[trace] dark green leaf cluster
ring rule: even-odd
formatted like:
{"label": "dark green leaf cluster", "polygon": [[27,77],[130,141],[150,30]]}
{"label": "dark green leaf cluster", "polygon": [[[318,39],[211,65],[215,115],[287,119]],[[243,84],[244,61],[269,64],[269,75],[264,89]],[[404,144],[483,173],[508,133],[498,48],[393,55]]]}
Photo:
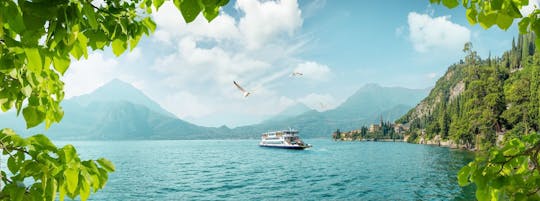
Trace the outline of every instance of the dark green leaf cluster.
{"label": "dark green leaf cluster", "polygon": [[[44,122],[47,128],[62,119],[64,114],[60,104],[64,97],[64,84],[60,78],[68,69],[72,59],[88,58],[88,50],[102,50],[106,47],[112,47],[112,52],[118,57],[128,49],[132,50],[138,43],[142,36],[151,34],[157,27],[150,14],[164,4],[164,0],[108,0],[104,1],[82,0],[2,0],[0,4],[0,108],[4,112],[14,108],[18,115],[22,112],[28,128],[34,127]],[[61,201],[67,195],[72,198],[78,196],[85,201],[91,192],[103,188],[107,180],[107,174],[115,169],[112,163],[105,159],[81,161],[77,155],[74,147],[70,145],[60,148],[55,147],[43,134],[24,139],[15,134],[11,129],[0,130],[0,147],[5,155],[9,156],[7,163],[12,176],[8,177],[5,172],[1,172],[3,185],[0,200],[53,200],[59,191]],[[172,0],[182,14],[186,22],[192,22],[201,12],[208,21],[218,16],[220,7],[228,3],[228,0]],[[28,184],[27,178],[32,178],[33,182]]]}
{"label": "dark green leaf cluster", "polygon": [[[15,107],[18,113],[22,110],[28,127],[33,127],[45,121],[47,127],[63,118],[63,112],[59,103],[64,98],[63,84],[59,77],[65,73],[73,59],[88,58],[88,49],[97,50],[102,50],[110,45],[114,54],[118,56],[125,52],[128,48],[132,49],[136,46],[143,35],[149,35],[156,29],[156,25],[150,16],[154,8],[158,9],[165,0],[137,0],[129,1],[113,0],[101,2],[85,1],[50,0],[16,1],[0,1],[0,69],[0,105],[3,112]],[[191,22],[202,12],[206,19],[213,20],[219,13],[219,8],[226,4],[229,0],[173,0],[174,4],[181,12],[186,22]],[[24,100],[28,100],[29,105],[23,106]]]}
{"label": "dark green leaf cluster", "polygon": [[[109,172],[113,172],[115,168],[111,162],[103,158],[96,160],[81,160],[77,154],[75,148],[71,145],[67,145],[61,148],[56,147],[46,136],[39,134],[27,138],[23,138],[17,135],[11,129],[2,129],[0,132],[0,146],[3,155],[9,156],[7,162],[7,167],[11,174],[1,171],[2,190],[0,193],[0,200],[55,200],[58,191],[60,200],[64,200],[65,195],[73,199],[79,194],[81,200],[86,200],[91,193],[103,188],[107,181]],[[34,182],[30,183],[24,179],[31,178]]]}
{"label": "dark green leaf cluster", "polygon": [[488,29],[494,25],[496,25],[503,30],[507,30],[512,25],[515,20],[519,20],[518,25],[520,33],[524,34],[532,32],[536,34],[535,42],[537,46],[540,46],[540,12],[539,8],[534,8],[534,10],[526,16],[523,15],[520,9],[524,6],[529,5],[529,0],[430,0],[431,3],[442,4],[449,8],[455,8],[461,4],[466,10],[466,17],[470,24],[478,24],[485,29]]}
{"label": "dark green leaf cluster", "polygon": [[466,166],[462,168],[458,174],[458,183],[463,186],[474,182],[477,188],[476,193],[477,200],[540,200],[540,172],[539,159],[538,155],[540,151],[540,135],[533,133],[520,139],[516,138],[512,139],[502,147],[498,149],[493,149],[485,155],[477,158]]}
{"label": "dark green leaf cluster", "polygon": [[[461,4],[466,10],[466,16],[470,24],[474,24],[479,23],[483,28],[487,29],[496,24],[500,29],[507,30],[513,23],[514,19],[518,19],[523,17],[520,11],[521,7],[528,5],[529,1],[527,0],[461,0]],[[431,3],[443,4],[445,6],[449,8],[454,8],[460,5],[459,0],[430,0]],[[520,30],[522,27],[526,30],[530,20],[527,16],[520,23]],[[532,21],[537,21],[536,16]]]}

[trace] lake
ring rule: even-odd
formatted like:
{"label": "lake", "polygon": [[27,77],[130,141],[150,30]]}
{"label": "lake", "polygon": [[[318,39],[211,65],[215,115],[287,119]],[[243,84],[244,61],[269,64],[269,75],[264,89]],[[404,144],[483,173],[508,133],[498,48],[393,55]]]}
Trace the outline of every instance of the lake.
{"label": "lake", "polygon": [[469,152],[438,147],[397,142],[335,142],[328,140],[306,140],[306,142],[314,145],[312,149],[300,151],[257,147],[258,140],[213,140],[159,141],[91,141],[59,142],[59,144],[71,143],[75,145],[83,159],[105,157],[114,162],[117,171],[109,175],[109,181],[104,190],[92,195],[90,200],[474,200],[474,187],[460,188],[457,183],[456,174],[462,166],[474,159],[474,155]]}

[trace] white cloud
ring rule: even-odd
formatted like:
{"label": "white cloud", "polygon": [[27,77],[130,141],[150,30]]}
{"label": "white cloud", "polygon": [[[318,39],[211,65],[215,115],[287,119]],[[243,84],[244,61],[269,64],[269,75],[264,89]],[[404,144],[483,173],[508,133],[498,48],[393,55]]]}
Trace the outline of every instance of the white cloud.
{"label": "white cloud", "polygon": [[526,6],[522,7],[520,11],[523,16],[527,16],[534,11],[534,10],[539,8],[540,6],[540,0],[529,0],[529,4]]}
{"label": "white cloud", "polygon": [[184,37],[178,44],[178,51],[161,59],[158,59],[154,67],[157,71],[167,74],[167,83],[172,87],[187,87],[200,84],[211,85],[220,88],[229,88],[233,80],[237,80],[250,74],[259,71],[267,69],[270,65],[263,61],[254,59],[245,54],[229,52],[218,46],[208,49],[197,47],[197,40],[189,37]]}
{"label": "white cloud", "polygon": [[234,18],[224,13],[222,13],[211,22],[207,22],[205,18],[200,14],[193,22],[186,24],[178,10],[171,1],[166,1],[159,10],[153,14],[154,19],[158,27],[155,33],[155,38],[159,41],[168,44],[170,44],[174,38],[180,38],[184,36],[194,36],[205,37],[220,40],[231,39],[235,39],[239,38],[239,32]]}
{"label": "white cloud", "polygon": [[127,60],[131,62],[135,62],[142,58],[142,52],[140,48],[138,47],[137,47],[131,51],[126,55]]}
{"label": "white cloud", "polygon": [[338,106],[342,103],[339,101],[331,95],[327,94],[322,94],[312,93],[298,99],[297,101],[304,104],[309,107],[315,109],[319,111],[324,111],[332,109]]}
{"label": "white cloud", "polygon": [[[181,95],[169,96],[169,103],[162,103],[166,108],[176,112],[179,116],[194,119],[201,119],[207,116],[227,114],[246,115],[271,115],[289,103],[273,90],[279,83],[279,79],[287,76],[297,61],[294,55],[305,43],[299,39],[292,40],[297,29],[301,28],[302,22],[301,12],[296,0],[261,1],[247,0],[238,0],[235,5],[235,9],[243,14],[237,20],[223,11],[209,24],[201,15],[193,22],[189,24],[185,23],[176,7],[170,2],[166,2],[159,11],[153,15],[158,27],[154,36],[158,42],[170,48],[174,48],[173,53],[157,58],[152,68],[164,77],[158,81],[162,86],[175,90],[183,91],[188,90],[214,108],[213,110],[202,110],[196,101],[184,101],[182,106],[173,104],[175,99],[180,99]],[[252,95],[248,99],[244,99],[232,83],[233,79],[237,81],[246,89],[252,91]],[[191,110],[185,109],[191,104],[195,109]],[[184,97],[193,98],[183,94]]]}
{"label": "white cloud", "polygon": [[435,50],[460,51],[463,47],[464,43],[470,41],[471,32],[465,27],[454,23],[450,21],[450,16],[432,17],[426,14],[420,14],[413,12],[408,14],[409,38],[413,45],[415,50],[419,52],[427,52]]}
{"label": "white cloud", "polygon": [[[169,90],[182,91],[182,94],[166,95],[167,100],[160,103],[167,109],[172,111],[180,117],[201,122],[216,116],[232,116],[227,122],[233,122],[235,118],[251,117],[252,121],[258,121],[255,117],[263,118],[277,113],[296,101],[282,95],[276,91],[285,84],[284,80],[289,79],[288,75],[295,69],[303,72],[306,78],[318,81],[326,79],[331,72],[328,66],[309,61],[304,61],[296,56],[307,43],[304,36],[296,36],[303,23],[302,15],[297,0],[260,1],[256,0],[238,0],[234,8],[241,14],[236,19],[223,11],[209,24],[201,15],[192,23],[186,24],[175,6],[167,1],[160,10],[152,15],[158,25],[153,39],[167,49],[172,49],[171,53],[155,58],[152,68],[161,78],[156,83]],[[232,83],[234,79],[253,94],[245,99]],[[208,108],[203,105],[212,106]],[[190,92],[191,96],[185,93]]]}
{"label": "white cloud", "polygon": [[239,24],[239,29],[247,40],[247,47],[251,49],[256,49],[267,42],[268,40],[281,33],[287,33],[291,36],[294,31],[302,25],[301,11],[298,6],[298,2],[295,0],[268,1],[262,2],[251,0],[238,0],[235,5],[237,9],[244,12],[245,16],[240,19]]}
{"label": "white cloud", "polygon": [[296,70],[293,71],[302,73],[304,78],[305,77],[310,79],[319,80],[327,80],[331,72],[330,68],[328,66],[316,63],[317,62],[308,61],[306,62],[301,63],[294,69]]}
{"label": "white cloud", "polygon": [[208,105],[210,104],[205,104],[202,99],[191,93],[186,91],[181,91],[176,93],[168,95],[164,98],[163,103],[163,107],[168,108],[170,112],[181,118],[198,118],[210,114],[215,110]]}
{"label": "white cloud", "polygon": [[94,52],[89,55],[87,60],[78,60],[73,59],[70,68],[66,72],[62,79],[65,84],[65,88],[66,98],[81,95],[89,92],[101,86],[107,82],[113,79],[117,76],[118,64],[117,60],[113,59],[108,59],[103,56],[102,53]]}

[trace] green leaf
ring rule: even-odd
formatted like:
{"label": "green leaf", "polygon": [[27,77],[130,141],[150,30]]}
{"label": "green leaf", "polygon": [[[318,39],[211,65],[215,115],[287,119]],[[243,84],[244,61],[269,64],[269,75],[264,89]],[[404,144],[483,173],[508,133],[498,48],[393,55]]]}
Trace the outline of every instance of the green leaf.
{"label": "green leaf", "polygon": [[79,48],[82,52],[86,60],[87,58],[88,60],[88,47],[87,49],[88,44],[88,40],[86,36],[82,33],[79,33],[77,36],[77,37]]}
{"label": "green leaf", "polygon": [[57,193],[57,186],[58,184],[55,178],[51,178],[46,182],[48,182],[45,191],[46,189],[46,195],[48,195],[50,201],[55,200],[55,197]]}
{"label": "green leaf", "polygon": [[482,28],[487,29],[494,25],[496,22],[497,14],[495,13],[487,13],[489,14],[480,13],[478,16],[478,21]]}
{"label": "green leaf", "polygon": [[73,47],[70,52],[73,57],[78,60],[84,55],[84,53],[79,44],[80,43],[77,39],[76,42],[73,43]]}
{"label": "green leaf", "polygon": [[24,187],[15,186],[11,191],[9,191],[11,199],[9,200],[16,201],[22,201],[24,197],[24,195],[26,191]]}
{"label": "green leaf", "polygon": [[53,65],[56,71],[58,71],[61,75],[65,75],[64,74],[68,68],[70,64],[70,60],[69,58],[65,58],[58,56],[54,56],[53,59]]}
{"label": "green leaf", "polygon": [[461,186],[465,186],[469,184],[469,177],[471,168],[468,166],[464,166],[458,173],[458,184]]}
{"label": "green leaf", "polygon": [[75,148],[70,144],[63,146],[62,151],[63,151],[66,163],[68,163],[75,159],[77,157]]}
{"label": "green leaf", "polygon": [[497,22],[496,22],[499,28],[504,29],[502,30],[506,30],[512,25],[513,19],[513,18],[507,15],[500,13],[497,16]]}
{"label": "green leaf", "polygon": [[25,48],[24,50],[27,58],[28,60],[27,66],[30,71],[37,73],[41,72],[41,71],[43,67],[43,63],[39,50],[36,48]]}
{"label": "green leaf", "polygon": [[458,6],[459,4],[458,0],[442,0],[443,5],[449,8],[454,8]]}
{"label": "green leaf", "polygon": [[81,177],[79,178],[79,182],[80,190],[79,188],[80,197],[82,201],[86,201],[88,198],[90,194],[90,188],[89,184],[85,181],[83,177]]}
{"label": "green leaf", "polygon": [[525,18],[521,18],[523,19],[518,23],[519,31],[521,34],[524,34],[528,32],[528,28],[530,23],[530,18],[528,17],[523,17]]}
{"label": "green leaf", "polygon": [[109,172],[111,172],[115,171],[115,167],[112,162],[104,158],[99,158],[97,161],[103,168]]}
{"label": "green leaf", "polygon": [[155,23],[151,18],[146,18],[142,21],[145,26],[151,30],[151,32],[154,32],[156,28],[157,25]]}
{"label": "green leaf", "polygon": [[195,20],[198,15],[201,11],[202,9],[197,1],[198,0],[183,0],[179,3],[181,4],[177,4],[177,1],[174,1],[177,8],[180,10],[183,17],[186,23],[189,23]]}
{"label": "green leaf", "polygon": [[7,18],[7,22],[9,26],[9,28],[16,32],[17,33],[22,33],[26,28],[23,21],[22,14],[19,10],[18,6],[13,2],[15,1],[9,1],[8,4],[7,2],[8,6],[6,9],[6,16],[11,16]]}
{"label": "green leaf", "polygon": [[120,56],[127,48],[127,44],[124,40],[118,39],[116,39],[112,42],[112,46],[113,52],[116,56]]}
{"label": "green leaf", "polygon": [[15,158],[13,157],[9,157],[7,163],[8,168],[11,172],[15,174],[15,173],[19,171],[20,166],[17,163]]}
{"label": "green leaf", "polygon": [[477,23],[477,13],[476,9],[472,8],[468,9],[466,11],[467,20],[469,21],[469,23],[473,25]]}
{"label": "green leaf", "polygon": [[43,149],[48,150],[56,150],[56,146],[51,142],[49,138],[42,134],[38,134],[28,138],[28,142],[29,140],[32,144],[41,146]]}
{"label": "green leaf", "polygon": [[22,88],[21,87],[21,92],[25,95],[23,96],[30,97],[32,92],[32,87],[29,85],[26,86]]}
{"label": "green leaf", "polygon": [[500,10],[502,6],[503,2],[503,0],[491,0],[491,8],[494,10]]}
{"label": "green leaf", "polygon": [[77,189],[78,184],[79,172],[77,169],[73,168],[66,168],[68,169],[64,170],[64,178],[66,182],[67,186],[67,189],[69,193],[74,194],[76,189]]}
{"label": "green leaf", "polygon": [[43,111],[38,110],[38,108],[34,106],[29,106],[23,109],[23,115],[26,122],[27,128],[31,128],[36,126],[43,122],[45,118],[45,113],[41,112]]}
{"label": "green leaf", "polygon": [[[538,37],[536,37],[535,42],[536,47],[540,47],[540,38]],[[540,35],[540,32],[536,32],[535,30],[535,34]]]}
{"label": "green leaf", "polygon": [[206,7],[204,10],[203,14],[204,16],[207,20],[207,21],[211,21],[216,18],[219,14],[219,7]]}
{"label": "green leaf", "polygon": [[523,17],[521,13],[521,12],[517,6],[515,1],[509,1],[509,5],[511,6],[507,6],[505,10],[508,15],[513,18],[521,18]]}
{"label": "green leaf", "polygon": [[164,0],[154,0],[153,3],[153,4],[157,11],[160,7],[161,7],[164,2]]}
{"label": "green leaf", "polygon": [[478,201],[489,201],[491,198],[489,191],[486,189],[477,189],[476,193],[476,197]]}
{"label": "green leaf", "polygon": [[130,42],[130,51],[131,51],[136,47],[139,42],[141,38],[141,35],[140,35],[136,36],[137,37],[131,39]]}
{"label": "green leaf", "polygon": [[67,189],[66,185],[67,186],[66,182],[60,182],[61,184],[59,187],[58,192],[59,190],[59,199],[60,201],[64,201],[64,200],[66,193],[66,187]]}
{"label": "green leaf", "polygon": [[96,19],[94,8],[90,5],[92,3],[88,3],[83,5],[83,11],[87,18],[87,20],[90,25],[92,29],[97,29],[98,27],[98,23]]}

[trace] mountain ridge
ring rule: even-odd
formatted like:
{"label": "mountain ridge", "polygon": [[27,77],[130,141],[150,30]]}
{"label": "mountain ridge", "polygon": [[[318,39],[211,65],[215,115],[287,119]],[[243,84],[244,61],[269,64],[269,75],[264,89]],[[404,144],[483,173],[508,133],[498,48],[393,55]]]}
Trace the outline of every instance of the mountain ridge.
{"label": "mountain ridge", "polygon": [[[302,104],[296,104],[291,106],[272,118],[257,124],[232,128],[226,126],[216,127],[209,127],[199,126],[175,117],[130,84],[118,80],[114,80],[90,93],[61,102],[65,112],[64,120],[59,124],[53,124],[51,129],[45,130],[43,125],[27,130],[23,128],[24,122],[20,116],[17,122],[21,122],[20,126],[12,126],[19,132],[27,134],[48,133],[52,139],[85,140],[126,140],[161,139],[258,139],[261,133],[266,131],[283,129],[291,127],[301,131],[303,137],[310,138],[328,137],[334,129],[354,129],[366,124],[377,122],[381,115],[392,120],[406,108],[413,108],[410,102],[414,100],[397,101],[393,96],[402,93],[403,89],[369,85],[362,87],[341,105],[334,109],[322,112],[314,110]],[[424,90],[404,90],[413,99],[424,94]],[[13,122],[17,120],[4,119],[6,115],[0,115],[0,122]],[[359,101],[369,106],[349,103]],[[377,98],[368,97],[381,95],[385,96]],[[116,93],[115,90],[122,90],[122,93]],[[366,89],[375,87],[375,90]],[[391,101],[380,101],[387,99]]]}

